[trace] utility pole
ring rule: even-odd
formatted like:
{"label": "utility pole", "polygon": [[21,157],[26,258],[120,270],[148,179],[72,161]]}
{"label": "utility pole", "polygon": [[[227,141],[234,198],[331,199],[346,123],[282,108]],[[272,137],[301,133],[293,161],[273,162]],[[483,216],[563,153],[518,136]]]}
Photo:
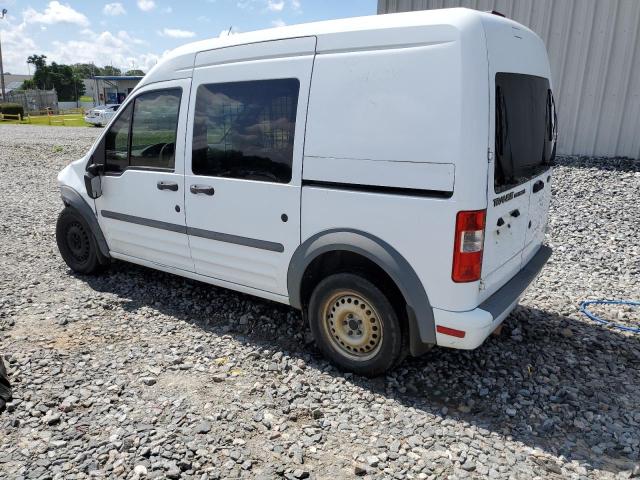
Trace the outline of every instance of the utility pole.
{"label": "utility pole", "polygon": [[[2,61],[2,57],[1,38],[0,39],[0,85],[2,96],[2,101],[5,101],[6,98],[5,85],[4,73]],[[4,19],[7,13],[7,9],[2,9],[0,16],[0,19]]]}

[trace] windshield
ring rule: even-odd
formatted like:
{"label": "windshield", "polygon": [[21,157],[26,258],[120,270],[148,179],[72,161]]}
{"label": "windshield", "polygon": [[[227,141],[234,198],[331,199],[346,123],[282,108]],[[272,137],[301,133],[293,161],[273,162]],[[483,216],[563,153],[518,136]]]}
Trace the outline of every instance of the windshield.
{"label": "windshield", "polygon": [[496,127],[495,144],[496,158],[494,176],[494,188],[496,193],[510,189],[523,183],[546,170],[553,162],[555,155],[556,123],[555,118],[555,105],[548,79],[530,75],[507,73],[496,73]]}

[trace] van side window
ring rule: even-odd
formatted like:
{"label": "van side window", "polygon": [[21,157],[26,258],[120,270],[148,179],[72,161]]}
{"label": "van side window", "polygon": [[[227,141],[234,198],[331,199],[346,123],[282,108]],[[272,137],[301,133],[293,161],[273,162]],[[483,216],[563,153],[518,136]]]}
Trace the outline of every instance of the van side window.
{"label": "van side window", "polygon": [[130,103],[125,110],[118,117],[110,128],[105,137],[105,170],[109,172],[123,172],[128,166],[128,156],[129,134],[132,106]]}
{"label": "van side window", "polygon": [[201,85],[197,89],[192,158],[192,170],[195,175],[201,175],[282,183],[291,182],[296,115],[300,83],[297,79],[276,79]]}
{"label": "van side window", "polygon": [[136,97],[133,112],[133,122],[131,133],[130,166],[173,170],[175,161],[175,146],[181,95],[181,89],[172,89],[144,93]]}

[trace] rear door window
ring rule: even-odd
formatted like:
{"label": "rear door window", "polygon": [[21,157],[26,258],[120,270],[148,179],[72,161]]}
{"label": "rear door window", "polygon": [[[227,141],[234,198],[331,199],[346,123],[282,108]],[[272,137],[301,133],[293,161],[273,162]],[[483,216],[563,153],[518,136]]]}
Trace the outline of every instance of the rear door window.
{"label": "rear door window", "polygon": [[554,103],[548,79],[536,76],[510,73],[496,73],[496,130],[495,143],[496,161],[494,175],[494,188],[497,193],[513,188],[527,181],[546,170],[553,162],[555,154],[555,120]]}

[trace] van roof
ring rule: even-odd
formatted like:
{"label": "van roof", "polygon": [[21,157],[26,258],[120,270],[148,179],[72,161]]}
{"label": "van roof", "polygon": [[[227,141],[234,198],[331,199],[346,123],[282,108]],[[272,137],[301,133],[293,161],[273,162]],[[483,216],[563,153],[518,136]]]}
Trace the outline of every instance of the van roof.
{"label": "van roof", "polygon": [[[309,23],[259,30],[189,43],[167,53],[142,81],[141,85],[159,81],[185,77],[187,72],[193,68],[196,54],[200,52],[228,47],[275,40],[281,40],[299,37],[316,36],[318,40],[317,52],[323,51],[323,40],[333,39],[341,42],[346,41],[348,36],[356,32],[372,32],[411,27],[451,27],[459,32],[472,24],[476,27],[481,18],[488,16],[522,27],[511,20],[502,18],[483,12],[466,8],[450,8],[357,17]],[[375,34],[375,46],[385,46],[387,36]],[[330,44],[335,46],[336,42],[331,40]]]}
{"label": "van roof", "polygon": [[482,15],[483,12],[466,8],[452,8],[448,9],[427,10],[379,15],[373,15],[299,24],[259,30],[200,41],[190,43],[176,49],[176,52],[196,52],[218,48],[272,40],[309,36],[320,36],[330,34],[414,26],[424,26],[440,24],[459,26],[461,22],[471,16]]}

